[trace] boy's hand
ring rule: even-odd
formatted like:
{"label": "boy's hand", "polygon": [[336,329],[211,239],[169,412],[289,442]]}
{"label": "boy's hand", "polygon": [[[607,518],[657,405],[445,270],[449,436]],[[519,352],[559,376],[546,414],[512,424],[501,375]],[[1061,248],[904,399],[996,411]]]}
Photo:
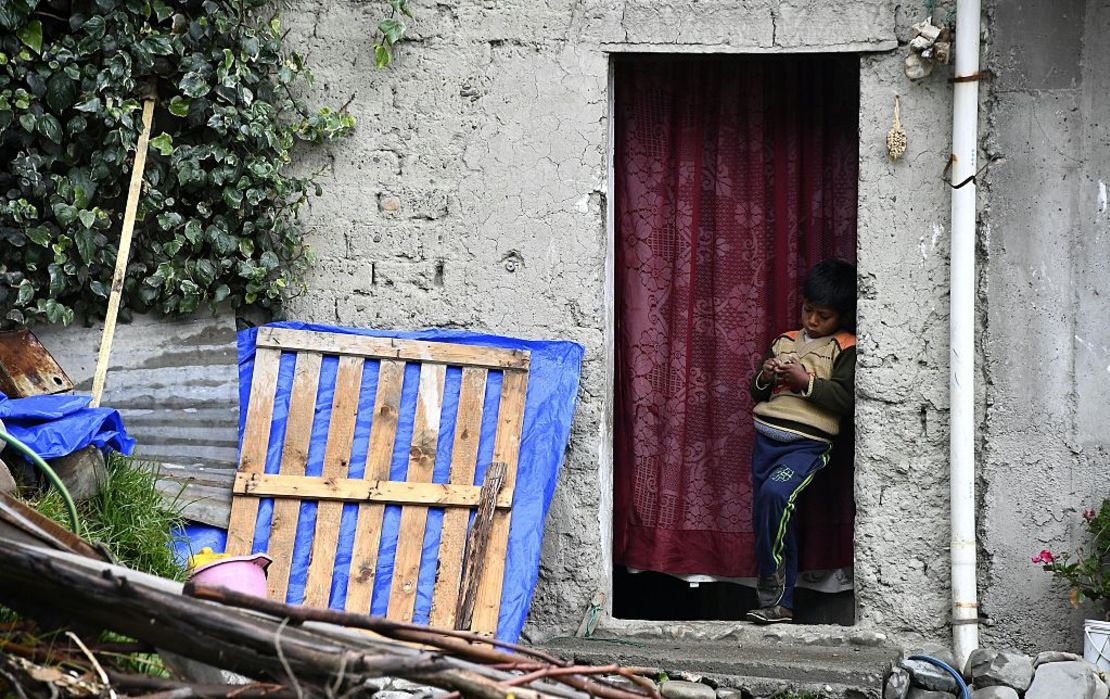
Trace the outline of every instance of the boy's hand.
{"label": "boy's hand", "polygon": [[804,367],[800,362],[793,362],[785,364],[780,364],[777,373],[784,384],[792,391],[796,393],[800,393],[808,387],[809,380],[809,376]]}
{"label": "boy's hand", "polygon": [[764,384],[770,382],[778,371],[781,364],[773,357],[766,360],[762,367],[761,380]]}

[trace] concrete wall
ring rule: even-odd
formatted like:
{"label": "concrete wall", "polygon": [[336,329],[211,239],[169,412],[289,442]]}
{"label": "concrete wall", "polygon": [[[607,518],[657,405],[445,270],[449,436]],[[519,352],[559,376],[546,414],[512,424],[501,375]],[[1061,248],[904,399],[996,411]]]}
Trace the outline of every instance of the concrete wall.
{"label": "concrete wall", "polygon": [[[615,52],[726,53],[793,51],[861,51],[859,268],[861,279],[857,428],[857,581],[860,624],[908,640],[947,640],[948,599],[947,446],[948,188],[940,179],[949,151],[951,69],[942,68],[917,85],[908,83],[900,69],[919,10],[888,0],[830,4],[819,0],[615,0],[413,1],[412,31],[388,71],[373,70],[369,38],[385,3],[297,0],[285,16],[295,44],[308,53],[322,92],[338,103],[347,100],[360,125],[355,137],[304,162],[306,169],[323,168],[325,192],[305,215],[319,256],[308,294],[294,301],[290,315],[310,320],[376,327],[464,327],[523,336],[570,338],[587,347],[581,393],[571,441],[547,524],[540,577],[527,634],[534,638],[575,628],[594,593],[608,588],[610,486],[606,420],[611,388],[607,303],[608,58]],[[1071,362],[1093,362],[1100,346],[1078,359],[1073,334],[1099,336],[1095,312],[1061,314],[1054,308],[1096,308],[1094,292],[1075,297],[1073,281],[1098,270],[1072,267],[1066,243],[1081,242],[1090,261],[1106,217],[1092,202],[1097,173],[1084,169],[1077,144],[1084,131],[1075,118],[1061,127],[1058,116],[1099,99],[1084,87],[1105,80],[1072,61],[1061,70],[1049,60],[1028,62],[1029,76],[999,80],[992,145],[1011,159],[991,172],[991,195],[1002,197],[986,215],[983,291],[991,302],[983,350],[991,404],[985,420],[985,475],[986,609],[998,623],[999,639],[1014,640],[1018,621],[1044,599],[1046,582],[1021,562],[1041,541],[1018,541],[1008,532],[1025,531],[1045,538],[1064,533],[1062,506],[1078,504],[1064,495],[1031,513],[1033,484],[1084,493],[1094,464],[1080,447],[1097,439],[1097,425],[1079,420],[1077,402],[1098,403],[1101,389],[1074,389]],[[903,162],[890,164],[883,145],[898,93],[910,147]],[[1029,33],[1042,26],[999,4],[998,21]],[[1063,26],[1060,34],[1038,37],[1061,51],[1076,44]],[[1037,208],[1043,185],[1030,171],[1056,182]],[[1017,157],[1025,148],[1040,154],[1034,168]],[[1044,372],[1030,382],[1030,363],[1044,364]],[[999,133],[1012,120],[1024,129]]]}
{"label": "concrete wall", "polygon": [[985,396],[980,448],[982,469],[982,612],[994,622],[985,635],[991,643],[1029,648],[1079,647],[1081,618],[1102,613],[1070,612],[1066,592],[1029,562],[1030,555],[1044,548],[1073,550],[1083,541],[1082,508],[1096,505],[1108,494],[1105,416],[1110,393],[1106,303],[1100,294],[1110,280],[1105,251],[1109,220],[1102,181],[1110,179],[1110,76],[1110,41],[1105,34],[1110,8],[1107,2],[1068,0],[1049,4],[997,0],[991,9],[988,65],[998,75],[991,85],[984,143],[994,163],[987,172],[981,235],[982,293],[987,302],[982,337]]}

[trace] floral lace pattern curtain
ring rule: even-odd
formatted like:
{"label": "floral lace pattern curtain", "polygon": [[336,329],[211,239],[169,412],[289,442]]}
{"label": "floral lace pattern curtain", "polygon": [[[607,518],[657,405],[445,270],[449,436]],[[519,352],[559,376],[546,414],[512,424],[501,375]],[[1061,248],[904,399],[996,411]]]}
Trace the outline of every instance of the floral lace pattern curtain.
{"label": "floral lace pattern curtain", "polygon": [[[754,437],[747,381],[775,335],[799,327],[801,281],[809,267],[826,257],[855,260],[858,159],[858,60],[854,57],[817,57],[641,58],[617,63],[615,124],[616,224],[616,365],[614,559],[632,568],[670,573],[753,577],[750,457]],[[852,458],[850,433],[833,464],[810,487],[797,513],[803,570],[852,566]]]}

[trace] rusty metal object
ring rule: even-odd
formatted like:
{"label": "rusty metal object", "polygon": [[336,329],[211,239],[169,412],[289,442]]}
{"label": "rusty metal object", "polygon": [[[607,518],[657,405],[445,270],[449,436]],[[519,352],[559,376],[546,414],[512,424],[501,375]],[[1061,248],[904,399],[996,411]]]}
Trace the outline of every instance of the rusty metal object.
{"label": "rusty metal object", "polygon": [[26,329],[19,329],[14,331],[0,332],[0,391],[12,398],[55,394],[73,389],[73,383],[58,363],[38,340],[32,332]]}

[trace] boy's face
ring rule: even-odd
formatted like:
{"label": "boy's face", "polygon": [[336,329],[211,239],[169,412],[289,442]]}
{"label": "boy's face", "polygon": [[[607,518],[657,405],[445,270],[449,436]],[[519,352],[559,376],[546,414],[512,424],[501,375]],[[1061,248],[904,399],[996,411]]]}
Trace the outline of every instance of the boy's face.
{"label": "boy's face", "polygon": [[802,324],[810,338],[824,337],[835,333],[840,327],[840,313],[828,306],[815,304],[805,299],[802,309]]}

